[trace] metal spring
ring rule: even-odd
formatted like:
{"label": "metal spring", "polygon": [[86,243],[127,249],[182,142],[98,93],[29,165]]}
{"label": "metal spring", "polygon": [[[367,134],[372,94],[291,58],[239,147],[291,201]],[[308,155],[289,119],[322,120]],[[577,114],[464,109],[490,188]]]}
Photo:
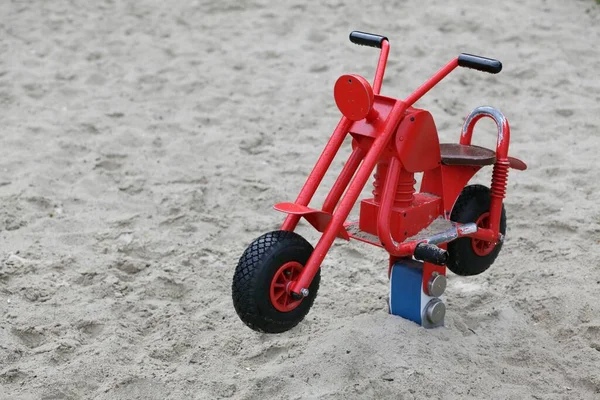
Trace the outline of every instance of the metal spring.
{"label": "metal spring", "polygon": [[[397,185],[394,202],[394,206],[408,206],[414,199],[415,187],[416,181],[414,178],[414,174],[406,173],[399,177],[398,185]],[[379,171],[374,174],[373,189],[372,193],[374,196],[375,202],[378,203],[381,201],[381,196],[382,182]],[[387,168],[384,172],[387,173]]]}
{"label": "metal spring", "polygon": [[374,176],[373,186],[374,188],[372,192],[373,195],[376,203],[380,202],[381,191],[380,186],[381,186],[379,178],[379,174],[375,173]]}
{"label": "metal spring", "polygon": [[416,183],[416,181],[411,174],[410,176],[405,177],[409,179],[402,180],[402,176],[398,183],[396,191],[395,199],[394,204],[397,206],[409,206],[414,199],[414,194],[415,190],[414,186]]}
{"label": "metal spring", "polygon": [[491,192],[492,196],[497,197],[504,199],[506,192],[507,182],[508,178],[509,162],[507,161],[497,161],[493,168],[492,180],[491,187]]}

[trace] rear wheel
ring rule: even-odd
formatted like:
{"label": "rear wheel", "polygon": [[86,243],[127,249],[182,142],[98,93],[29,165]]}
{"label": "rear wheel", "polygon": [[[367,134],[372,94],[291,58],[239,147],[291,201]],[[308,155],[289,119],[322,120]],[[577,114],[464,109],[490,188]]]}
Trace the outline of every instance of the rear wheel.
{"label": "rear wheel", "polygon": [[315,299],[320,284],[320,269],[316,274],[309,288],[308,296],[299,299],[292,296],[290,289],[292,285],[298,278],[313,251],[313,247],[306,240],[296,233],[287,231],[275,231],[263,235],[250,244],[241,257],[235,270],[232,286],[232,294],[235,310],[242,321],[253,330],[269,333],[280,333],[291,329],[304,319]]}
{"label": "rear wheel", "polygon": [[[452,272],[458,275],[467,276],[480,274],[489,268],[498,256],[502,246],[502,242],[495,243],[469,238],[461,238],[448,243],[448,250],[449,256],[447,266]],[[464,188],[457,200],[452,211],[451,220],[455,222],[464,223],[475,222],[479,228],[489,228],[489,213],[491,201],[491,190],[483,185],[471,185]],[[503,236],[506,231],[506,215],[503,205],[500,223],[500,232]]]}

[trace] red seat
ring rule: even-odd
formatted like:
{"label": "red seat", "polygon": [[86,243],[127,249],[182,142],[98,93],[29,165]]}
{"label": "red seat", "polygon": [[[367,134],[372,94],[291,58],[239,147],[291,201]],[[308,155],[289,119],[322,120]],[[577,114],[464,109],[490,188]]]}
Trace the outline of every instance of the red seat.
{"label": "red seat", "polygon": [[495,152],[486,148],[472,145],[463,145],[455,143],[445,143],[440,145],[442,163],[446,165],[461,165],[482,166],[495,164],[496,159]]}

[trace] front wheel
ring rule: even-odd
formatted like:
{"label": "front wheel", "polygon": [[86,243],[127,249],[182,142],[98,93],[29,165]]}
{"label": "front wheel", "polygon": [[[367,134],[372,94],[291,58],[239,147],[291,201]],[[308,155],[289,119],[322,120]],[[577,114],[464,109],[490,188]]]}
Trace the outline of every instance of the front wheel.
{"label": "front wheel", "polygon": [[[447,266],[453,273],[463,276],[470,276],[480,274],[489,268],[498,256],[503,242],[493,243],[472,238],[464,237],[448,243],[448,261]],[[489,228],[489,213],[491,201],[491,190],[483,185],[471,185],[464,188],[454,205],[451,216],[451,221],[462,223],[476,223],[479,228]],[[503,205],[499,231],[503,236],[506,231],[506,215]]]}
{"label": "front wheel", "polygon": [[292,297],[290,290],[292,283],[296,281],[313,251],[313,247],[306,240],[296,233],[287,231],[274,231],[261,236],[251,243],[240,258],[233,277],[232,294],[234,307],[241,320],[252,329],[260,332],[273,333],[280,333],[291,329],[304,319],[313,303],[319,287],[320,279],[320,268],[312,282],[307,296],[299,299]]}

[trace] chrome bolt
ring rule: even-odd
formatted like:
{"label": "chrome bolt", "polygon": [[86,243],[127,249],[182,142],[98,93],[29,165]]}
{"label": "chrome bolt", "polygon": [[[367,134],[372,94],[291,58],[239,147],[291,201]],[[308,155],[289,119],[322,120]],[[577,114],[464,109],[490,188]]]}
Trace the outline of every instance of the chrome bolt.
{"label": "chrome bolt", "polygon": [[447,284],[447,279],[444,275],[434,272],[431,277],[428,283],[428,295],[433,297],[437,297],[441,296],[444,292],[446,288]]}
{"label": "chrome bolt", "polygon": [[304,297],[307,297],[309,294],[309,290],[305,288],[304,288],[300,290],[300,294]]}
{"label": "chrome bolt", "polygon": [[427,305],[425,311],[426,316],[430,323],[434,324],[438,324],[444,320],[446,309],[445,304],[441,300],[436,298],[431,300]]}

